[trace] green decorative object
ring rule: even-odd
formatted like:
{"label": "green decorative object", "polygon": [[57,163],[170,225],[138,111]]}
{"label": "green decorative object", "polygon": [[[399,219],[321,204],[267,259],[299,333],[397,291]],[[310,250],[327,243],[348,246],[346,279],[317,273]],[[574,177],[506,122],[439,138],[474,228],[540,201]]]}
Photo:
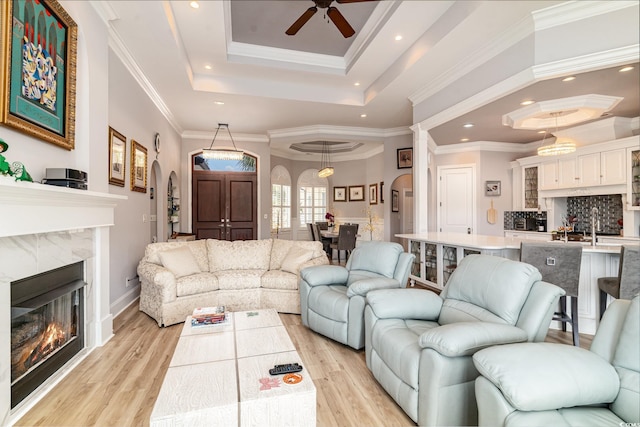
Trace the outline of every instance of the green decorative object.
{"label": "green decorative object", "polygon": [[24,166],[21,162],[13,162],[11,166],[12,170],[14,176],[16,181],[22,181],[33,182],[32,178]]}
{"label": "green decorative object", "polygon": [[[13,174],[10,165],[2,154],[0,154],[0,174],[3,175],[10,176]],[[8,150],[8,145],[4,140],[0,139],[0,153],[2,153]]]}

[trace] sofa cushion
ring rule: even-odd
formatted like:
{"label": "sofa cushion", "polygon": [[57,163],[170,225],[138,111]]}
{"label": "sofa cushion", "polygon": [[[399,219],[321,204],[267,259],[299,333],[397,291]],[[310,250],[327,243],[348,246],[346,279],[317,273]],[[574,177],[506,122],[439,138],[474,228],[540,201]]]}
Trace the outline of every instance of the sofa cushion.
{"label": "sofa cushion", "polygon": [[261,278],[261,287],[268,289],[293,290],[297,290],[299,285],[299,276],[295,274],[290,273],[279,270],[271,270],[264,273]]}
{"label": "sofa cushion", "polygon": [[182,246],[177,248],[161,252],[158,255],[164,267],[168,269],[178,278],[195,274],[201,272],[196,260],[189,248],[185,246]]}
{"label": "sofa cushion", "polygon": [[231,242],[212,239],[207,239],[207,246],[209,257],[209,267],[211,272],[216,272],[230,270],[268,270],[270,262],[272,239],[258,240],[240,240]]}
{"label": "sofa cushion", "polygon": [[218,279],[214,274],[207,272],[201,272],[199,273],[179,278],[176,282],[176,293],[178,297],[201,294],[212,291],[218,290]]}
{"label": "sofa cushion", "polygon": [[239,290],[260,288],[261,284],[261,277],[265,272],[265,270],[233,270],[219,271],[215,274],[218,280],[218,286],[220,290]]}
{"label": "sofa cushion", "polygon": [[326,254],[323,249],[321,242],[315,241],[296,241],[277,239],[273,239],[272,244],[269,269],[272,270],[281,270],[282,264],[292,247],[296,246],[300,250],[308,250],[312,251],[312,255],[310,259],[314,259],[320,257],[324,257],[326,260]]}
{"label": "sofa cushion", "polygon": [[461,305],[453,307],[445,302],[450,299],[459,301],[488,312],[486,317],[480,313],[473,314],[483,318],[496,316],[503,319],[505,323],[513,325],[517,322],[524,304],[534,283],[541,280],[541,275],[537,269],[531,265],[498,257],[490,257],[479,255],[470,255],[463,258],[447,283],[441,295],[445,300],[439,320],[440,325],[460,321]]}
{"label": "sofa cushion", "polygon": [[300,270],[300,266],[312,259],[313,251],[303,249],[296,245],[293,245],[290,249],[283,261],[281,265],[281,270],[287,272],[292,273],[298,275]]}
{"label": "sofa cushion", "polygon": [[145,256],[146,261],[158,265],[162,265],[159,255],[162,252],[183,247],[186,247],[190,249],[196,260],[201,271],[209,271],[208,254],[207,248],[205,240],[198,240],[194,241],[182,241],[160,242],[146,245]]}

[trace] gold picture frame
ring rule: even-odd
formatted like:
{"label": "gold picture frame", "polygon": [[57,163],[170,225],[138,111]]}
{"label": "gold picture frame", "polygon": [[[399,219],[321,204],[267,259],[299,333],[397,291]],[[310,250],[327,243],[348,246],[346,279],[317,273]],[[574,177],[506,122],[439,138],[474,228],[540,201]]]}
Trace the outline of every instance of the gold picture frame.
{"label": "gold picture frame", "polygon": [[0,70],[0,123],[14,128],[22,132],[69,150],[74,149],[75,145],[76,62],[77,48],[77,24],[56,0],[41,0],[37,2],[21,0],[9,0],[0,2],[0,27],[3,32],[0,36],[0,45],[3,65]]}
{"label": "gold picture frame", "polygon": [[356,186],[349,186],[348,189],[349,197],[349,201],[365,201],[364,185],[358,185]]}
{"label": "gold picture frame", "polygon": [[126,174],[126,137],[111,127],[109,127],[109,184],[117,186],[124,187]]}
{"label": "gold picture frame", "polygon": [[132,139],[131,142],[131,190],[136,192],[147,193],[147,148]]}

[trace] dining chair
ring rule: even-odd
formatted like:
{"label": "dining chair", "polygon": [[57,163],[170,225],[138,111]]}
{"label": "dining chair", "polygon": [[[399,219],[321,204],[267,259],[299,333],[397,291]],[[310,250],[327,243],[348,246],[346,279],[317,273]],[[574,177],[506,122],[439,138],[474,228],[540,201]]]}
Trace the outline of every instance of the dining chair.
{"label": "dining chair", "polygon": [[342,224],[339,229],[337,241],[330,244],[330,249],[332,253],[334,249],[338,251],[338,261],[339,263],[341,258],[340,255],[341,251],[345,251],[345,260],[348,260],[349,257],[356,245],[357,231],[357,225],[352,225]]}
{"label": "dining chair", "polygon": [[314,228],[312,223],[308,223],[307,225],[309,230],[310,236],[312,241],[314,241],[316,240],[315,235]]}
{"label": "dining chair", "polygon": [[602,277],[597,279],[599,291],[599,317],[601,320],[607,306],[607,296],[610,295],[614,298],[630,300],[636,296],[640,290],[640,246],[623,245],[621,249],[618,276],[614,277]]}
{"label": "dining chair", "polygon": [[326,221],[319,221],[314,223],[317,224],[320,230],[328,230],[328,222]]}
{"label": "dining chair", "polygon": [[[553,284],[565,290],[566,294],[559,299],[559,311],[555,312],[552,320],[560,321],[562,330],[566,332],[566,323],[571,324],[574,346],[579,346],[578,307],[578,297],[581,261],[583,248],[581,244],[545,243],[522,242],[520,249],[520,261],[533,265],[540,271],[543,281]],[[567,297],[571,298],[571,314],[567,314],[566,301]]]}
{"label": "dining chair", "polygon": [[314,236],[314,240],[321,242],[323,246],[323,250],[326,252],[328,257],[330,257],[331,250],[330,247],[331,240],[329,239],[323,238],[321,234],[321,230],[317,223],[313,223],[315,224],[311,224],[313,231]]}

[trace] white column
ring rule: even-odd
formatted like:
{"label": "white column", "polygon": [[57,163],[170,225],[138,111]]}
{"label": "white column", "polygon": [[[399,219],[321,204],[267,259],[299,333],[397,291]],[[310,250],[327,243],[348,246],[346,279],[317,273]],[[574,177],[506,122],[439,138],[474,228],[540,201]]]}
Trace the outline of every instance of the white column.
{"label": "white column", "polygon": [[429,190],[428,186],[429,154],[428,146],[429,136],[427,131],[421,128],[420,124],[416,124],[410,128],[414,132],[413,153],[414,158],[413,169],[414,212],[414,233],[426,233],[428,230],[428,212]]}

